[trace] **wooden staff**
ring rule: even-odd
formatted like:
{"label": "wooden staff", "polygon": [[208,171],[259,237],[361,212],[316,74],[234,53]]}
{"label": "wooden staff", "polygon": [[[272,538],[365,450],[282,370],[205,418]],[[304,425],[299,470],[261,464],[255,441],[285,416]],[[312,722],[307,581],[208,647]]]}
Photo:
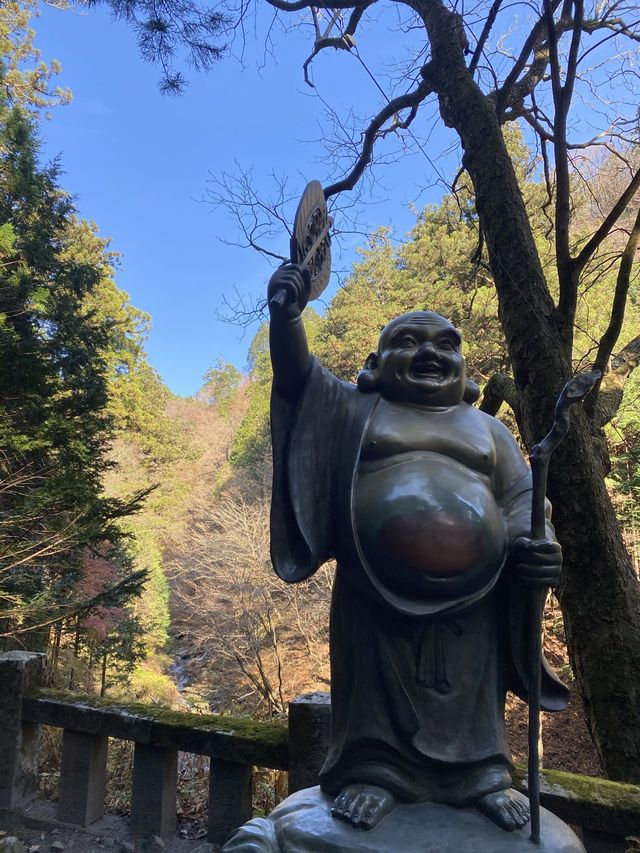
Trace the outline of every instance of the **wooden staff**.
{"label": "wooden staff", "polygon": [[[570,423],[569,410],[572,405],[583,400],[601,376],[600,371],[576,374],[563,388],[556,403],[554,423],[548,434],[532,448],[529,458],[532,474],[531,540],[546,540],[545,501],[549,463],[551,455],[568,431]],[[540,787],[539,764],[540,708],[542,653],[542,626],[544,605],[548,588],[544,585],[531,588],[529,596],[529,722],[528,755],[528,788],[531,817],[531,842],[540,844]]]}

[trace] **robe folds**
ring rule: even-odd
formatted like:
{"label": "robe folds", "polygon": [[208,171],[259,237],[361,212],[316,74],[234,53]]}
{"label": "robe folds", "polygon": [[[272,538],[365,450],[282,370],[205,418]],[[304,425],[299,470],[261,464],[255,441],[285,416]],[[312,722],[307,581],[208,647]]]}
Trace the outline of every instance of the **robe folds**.
{"label": "robe folds", "polygon": [[[504,559],[479,586],[452,597],[410,597],[386,586],[368,564],[359,541],[354,510],[354,495],[362,442],[379,397],[339,380],[314,359],[299,401],[293,405],[273,390],[271,412],[274,473],[271,519],[271,558],[277,574],[288,583],[306,579],[331,557],[338,563],[332,599],[330,640],[332,716],[330,749],[320,779],[324,791],[337,794],[346,784],[361,782],[382,786],[403,801],[430,799],[456,804],[470,803],[483,794],[509,787],[512,764],[504,726],[504,697],[509,689],[526,701],[528,689],[527,658],[526,590],[512,576]],[[499,500],[508,542],[528,533],[531,483],[525,464]],[[568,692],[543,658],[541,706],[547,711],[566,708]]]}

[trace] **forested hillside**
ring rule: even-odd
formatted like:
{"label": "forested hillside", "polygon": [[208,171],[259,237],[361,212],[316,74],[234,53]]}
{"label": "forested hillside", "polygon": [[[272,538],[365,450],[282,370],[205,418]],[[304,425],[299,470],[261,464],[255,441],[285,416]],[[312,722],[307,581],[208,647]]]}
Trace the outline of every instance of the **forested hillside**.
{"label": "forested hillside", "polygon": [[[2,5],[0,15],[0,647],[46,650],[52,684],[102,692],[118,688],[147,697],[176,696],[172,682],[166,676],[170,597],[163,549],[186,521],[188,507],[209,489],[226,457],[229,436],[241,413],[240,374],[221,365],[206,377],[201,397],[188,401],[176,399],[148,363],[143,347],[151,318],[134,307],[116,282],[118,256],[93,223],[78,218],[72,196],[62,185],[60,164],[43,162],[38,138],[46,127],[44,110],[68,101],[71,95],[54,87],[57,63],[43,64],[34,45],[31,20],[36,4],[27,1]],[[225,377],[229,399],[212,395],[219,374]]]}

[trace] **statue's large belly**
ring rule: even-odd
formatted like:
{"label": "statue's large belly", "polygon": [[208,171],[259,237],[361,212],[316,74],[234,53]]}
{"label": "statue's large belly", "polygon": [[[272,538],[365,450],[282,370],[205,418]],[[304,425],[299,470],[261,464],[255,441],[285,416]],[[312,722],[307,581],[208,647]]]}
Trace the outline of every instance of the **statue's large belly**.
{"label": "statue's large belly", "polygon": [[467,595],[484,586],[500,567],[504,559],[506,535],[505,521],[485,478],[450,458],[437,453],[413,452],[381,460],[361,462],[356,481],[354,511],[356,529],[361,549],[370,569],[381,583],[398,593],[421,597]]}

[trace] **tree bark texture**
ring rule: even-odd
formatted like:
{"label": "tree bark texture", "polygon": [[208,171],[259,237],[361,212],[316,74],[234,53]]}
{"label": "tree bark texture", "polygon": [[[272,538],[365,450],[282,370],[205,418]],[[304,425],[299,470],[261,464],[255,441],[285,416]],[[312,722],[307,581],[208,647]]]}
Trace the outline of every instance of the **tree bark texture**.
{"label": "tree bark texture", "polygon": [[638,625],[640,610],[640,587],[622,538],[620,527],[604,483],[608,462],[606,442],[601,431],[595,432],[582,411],[572,413],[573,428],[557,452],[549,480],[549,495],[554,507],[553,517],[566,559],[559,591],[570,657],[587,715],[587,720],[606,774],[620,781],[640,783],[640,629]]}
{"label": "tree bark texture", "polygon": [[[553,519],[566,557],[560,592],[569,652],[589,724],[607,776],[623,781],[640,783],[640,590],[604,481],[609,462],[604,435],[591,424],[582,410],[572,413],[572,429],[552,460],[548,492],[555,509]],[[440,0],[414,0],[413,6],[423,18],[432,48],[432,59],[422,71],[438,95],[443,120],[458,132],[464,149],[463,163],[473,181],[478,213],[499,298],[499,308],[521,404],[520,425],[527,448],[544,436],[553,423],[555,403],[562,386],[571,377],[570,337],[562,329],[546,283],[514,169],[505,145],[493,102],[482,93],[466,67],[453,15]]]}

